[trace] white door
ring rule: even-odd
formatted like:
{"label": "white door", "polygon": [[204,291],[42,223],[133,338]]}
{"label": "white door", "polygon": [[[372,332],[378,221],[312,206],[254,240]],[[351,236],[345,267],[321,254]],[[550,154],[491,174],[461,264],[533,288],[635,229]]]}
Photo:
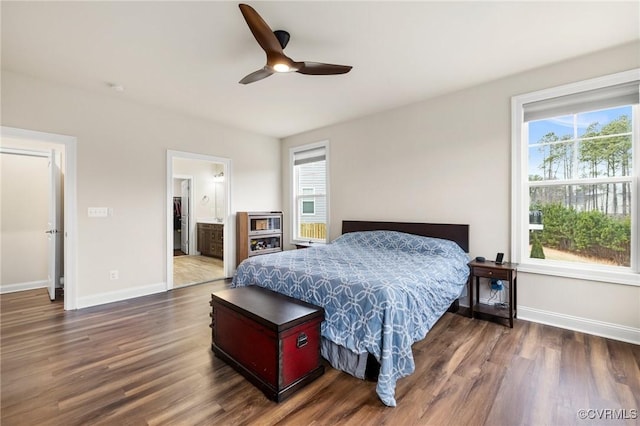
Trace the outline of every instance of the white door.
{"label": "white door", "polygon": [[58,201],[58,196],[60,192],[60,178],[59,155],[53,150],[51,150],[49,160],[49,199],[48,206],[49,210],[48,229],[46,232],[48,235],[48,281],[47,285],[49,294],[51,300],[55,300],[56,293],[55,289],[60,280],[60,270],[57,255],[58,251],[59,233],[59,211],[60,205]]}
{"label": "white door", "polygon": [[190,190],[190,180],[185,179],[181,181],[181,247],[181,251],[186,254],[190,254],[189,251],[189,232],[190,228],[189,219],[190,214],[189,210]]}

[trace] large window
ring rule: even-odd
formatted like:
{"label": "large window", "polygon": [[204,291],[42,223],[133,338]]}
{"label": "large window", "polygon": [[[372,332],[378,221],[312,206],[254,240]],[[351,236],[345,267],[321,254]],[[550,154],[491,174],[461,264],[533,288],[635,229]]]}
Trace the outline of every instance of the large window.
{"label": "large window", "polygon": [[639,113],[638,109],[640,70],[635,70],[513,98],[513,194],[514,204],[513,223],[514,235],[512,248],[515,259],[525,271],[546,273],[598,280],[639,284],[638,215],[639,137]]}
{"label": "large window", "polygon": [[290,152],[292,184],[292,238],[294,242],[326,242],[328,234],[328,190],[327,168],[328,160],[328,141],[315,144],[291,148]]}

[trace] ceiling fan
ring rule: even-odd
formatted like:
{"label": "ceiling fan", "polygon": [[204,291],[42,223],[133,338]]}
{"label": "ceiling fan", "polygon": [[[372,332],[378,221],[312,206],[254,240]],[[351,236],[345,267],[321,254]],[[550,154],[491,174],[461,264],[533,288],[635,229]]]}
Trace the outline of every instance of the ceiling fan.
{"label": "ceiling fan", "polygon": [[289,40],[290,36],[288,32],[280,30],[272,31],[271,29],[256,11],[251,6],[244,4],[240,4],[239,7],[252,33],[261,47],[265,51],[267,58],[266,65],[261,69],[249,74],[242,79],[239,83],[244,84],[252,83],[263,79],[270,76],[275,73],[296,72],[309,75],[328,75],[343,74],[348,72],[353,68],[350,66],[320,63],[307,61],[299,62],[294,61],[284,54],[283,50],[286,46]]}

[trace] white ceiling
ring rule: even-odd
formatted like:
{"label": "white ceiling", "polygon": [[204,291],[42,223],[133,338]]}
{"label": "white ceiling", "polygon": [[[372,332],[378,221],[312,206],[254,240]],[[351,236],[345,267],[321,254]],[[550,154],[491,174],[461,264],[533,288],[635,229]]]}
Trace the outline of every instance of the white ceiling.
{"label": "white ceiling", "polygon": [[[634,40],[640,37],[640,1],[614,2],[502,2],[490,1],[454,2],[336,2],[250,2],[271,28],[290,31],[291,40],[285,51],[292,59],[353,65],[351,73],[338,76],[276,75],[249,85],[237,84],[242,77],[264,66],[265,57],[245,23],[236,2],[218,1],[177,2],[155,1],[129,2],[2,2],[2,68],[88,90],[107,92],[138,102],[156,105],[267,135],[282,137],[400,106],[540,66]],[[124,86],[123,93],[110,92],[109,81]]]}

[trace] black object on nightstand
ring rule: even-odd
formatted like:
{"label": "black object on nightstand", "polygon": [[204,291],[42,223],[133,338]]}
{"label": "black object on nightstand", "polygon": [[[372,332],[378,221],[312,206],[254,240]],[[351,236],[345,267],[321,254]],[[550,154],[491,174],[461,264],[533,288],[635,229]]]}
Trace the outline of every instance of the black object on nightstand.
{"label": "black object on nightstand", "polygon": [[309,242],[303,243],[295,243],[296,249],[303,249],[311,247],[313,243],[310,240]]}
{"label": "black object on nightstand", "polygon": [[[517,303],[517,268],[518,264],[514,263],[505,262],[501,264],[497,264],[490,262],[479,262],[475,260],[469,263],[470,271],[470,275],[468,284],[470,299],[470,309],[471,317],[475,319],[476,313],[487,315],[496,318],[509,320],[509,326],[513,329],[513,319],[517,317],[516,307]],[[480,302],[480,278],[484,278],[500,280],[504,280],[508,282],[508,295],[509,301],[507,307],[498,307]],[[473,285],[475,277],[475,286]]]}

